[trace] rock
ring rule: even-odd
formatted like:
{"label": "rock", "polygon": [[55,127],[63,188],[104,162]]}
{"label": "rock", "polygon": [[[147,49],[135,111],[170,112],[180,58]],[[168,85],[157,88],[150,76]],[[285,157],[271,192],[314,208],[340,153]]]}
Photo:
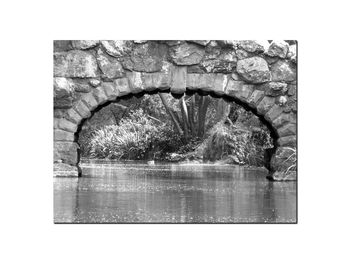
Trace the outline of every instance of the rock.
{"label": "rock", "polygon": [[70,40],[55,40],[53,41],[54,45],[54,52],[56,52],[69,51],[69,50],[73,49],[72,44]]}
{"label": "rock", "polygon": [[178,65],[191,65],[198,64],[202,59],[205,53],[205,50],[197,45],[188,43],[183,43],[183,44],[176,46],[172,47],[170,54],[171,57],[174,63]]}
{"label": "rock", "polygon": [[100,85],[101,81],[97,79],[92,79],[90,80],[89,81],[90,85],[94,87],[98,87],[96,86]]}
{"label": "rock", "polygon": [[280,96],[278,100],[278,105],[283,106],[287,103],[288,100],[286,96]]}
{"label": "rock", "polygon": [[244,101],[247,101],[253,91],[253,85],[250,85],[246,83],[243,81],[237,81],[230,79],[225,90],[225,94],[226,94],[229,96],[237,98]]}
{"label": "rock", "polygon": [[109,79],[120,78],[124,76],[124,71],[122,66],[120,62],[116,59],[107,55],[100,49],[99,49],[97,53],[97,59],[99,67],[103,73],[105,77]]}
{"label": "rock", "polygon": [[175,67],[172,75],[171,92],[172,93],[177,94],[181,94],[185,93],[186,89],[186,83],[187,71],[186,67]]}
{"label": "rock", "polygon": [[166,45],[153,42],[148,42],[141,45],[137,45],[132,51],[128,57],[124,59],[122,63],[125,68],[134,71],[149,72],[154,72],[161,71],[164,63],[166,59],[168,49]]}
{"label": "rock", "polygon": [[288,95],[291,96],[296,95],[296,85],[295,84],[291,84],[289,85],[288,86]]}
{"label": "rock", "polygon": [[287,59],[288,57],[292,62],[296,63],[297,59],[296,55],[297,55],[296,47],[297,49],[296,45],[291,45],[290,47],[289,45],[289,50],[287,55]]}
{"label": "rock", "polygon": [[238,59],[239,60],[241,60],[254,56],[252,55],[246,51],[242,49],[241,50],[240,48],[236,50],[236,55]]}
{"label": "rock", "polygon": [[101,43],[106,52],[110,55],[114,57],[119,58],[126,55],[131,50],[131,46],[129,42],[128,41],[120,40],[108,40],[106,41],[101,41]]}
{"label": "rock", "polygon": [[74,133],[73,133],[58,129],[54,129],[54,141],[72,141],[70,142],[74,141]]}
{"label": "rock", "polygon": [[75,97],[73,85],[72,81],[68,79],[60,77],[56,78],[54,78],[54,107],[57,108],[68,108],[72,107]]}
{"label": "rock", "polygon": [[190,42],[195,43],[199,45],[205,46],[209,44],[208,43],[211,41],[209,40],[189,40],[186,42]]}
{"label": "rock", "polygon": [[142,79],[141,74],[140,72],[127,72],[128,73],[126,75],[128,80],[130,91],[131,89],[131,93],[135,94],[143,91],[144,90],[143,83]]}
{"label": "rock", "polygon": [[237,63],[237,59],[236,55],[234,51],[228,51],[221,53],[217,58],[208,60],[204,59],[200,64],[200,66],[206,71],[204,72],[213,73],[232,73],[233,69],[236,67]]}
{"label": "rock", "polygon": [[286,83],[278,82],[271,82],[267,83],[262,85],[262,86],[266,93],[266,95],[273,96],[277,96],[284,95],[287,91],[288,90],[287,87],[288,86]]}
{"label": "rock", "polygon": [[73,39],[72,44],[75,49],[89,49],[94,47],[100,42],[97,40],[74,40]]}
{"label": "rock", "polygon": [[289,47],[288,43],[284,41],[273,41],[270,45],[267,54],[268,55],[272,57],[276,57],[277,56],[281,58],[285,58],[287,55]]}
{"label": "rock", "polygon": [[64,142],[58,141],[60,142],[54,142],[54,161],[57,162],[61,161],[61,162],[73,165],[76,165],[78,160],[78,152],[77,154],[78,147],[77,143],[73,142]]}
{"label": "rock", "polygon": [[289,135],[291,136],[282,137],[277,140],[277,142],[278,146],[283,147],[296,147],[297,142],[296,140],[296,136],[294,135]]}
{"label": "rock", "polygon": [[259,114],[263,115],[267,113],[275,104],[275,98],[271,97],[265,96],[260,102],[257,106],[257,110]]}
{"label": "rock", "polygon": [[71,50],[73,51],[54,53],[54,77],[65,77],[80,78],[97,77],[98,73],[98,68],[97,63],[95,57],[91,54],[87,52],[78,50]]}
{"label": "rock", "polygon": [[273,64],[271,68],[272,81],[276,81],[278,82],[280,81],[291,82],[295,80],[296,80],[296,70],[294,66],[286,61],[282,61],[280,60]]}
{"label": "rock", "polygon": [[87,82],[88,81],[83,81],[76,79],[74,80],[73,81],[73,86],[75,91],[78,92],[87,93],[91,91],[91,87],[90,86]]}
{"label": "rock", "polygon": [[256,83],[263,83],[271,80],[271,74],[269,70],[267,62],[263,59],[259,57],[251,57],[253,58],[242,59],[244,60],[239,60],[237,64],[237,73],[244,79],[249,82]]}
{"label": "rock", "polygon": [[253,53],[261,53],[265,52],[265,51],[269,45],[270,44],[266,41],[246,40],[242,40],[244,41],[238,41],[238,46],[245,50],[245,51]]}

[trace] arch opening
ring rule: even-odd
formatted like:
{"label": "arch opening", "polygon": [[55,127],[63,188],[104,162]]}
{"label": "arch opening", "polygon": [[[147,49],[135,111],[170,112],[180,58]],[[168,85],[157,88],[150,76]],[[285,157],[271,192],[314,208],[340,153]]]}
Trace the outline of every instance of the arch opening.
{"label": "arch opening", "polygon": [[[82,156],[79,143],[79,137],[82,131],[82,129],[88,120],[91,120],[95,115],[97,113],[106,108],[110,105],[116,103],[129,100],[133,98],[142,98],[146,95],[155,96],[159,94],[171,94],[173,98],[178,99],[178,100],[185,97],[189,97],[196,96],[212,98],[212,100],[218,100],[222,99],[226,103],[230,105],[235,105],[239,107],[238,109],[244,109],[244,111],[249,112],[256,116],[261,124],[266,127],[269,132],[272,143],[272,147],[265,149],[264,162],[264,166],[272,173],[273,171],[271,165],[270,166],[272,156],[275,153],[278,146],[277,142],[278,138],[278,134],[277,131],[270,122],[265,119],[263,114],[259,114],[257,109],[235,97],[224,94],[218,94],[212,91],[195,90],[187,89],[182,94],[172,93],[170,88],[168,89],[163,89],[161,90],[157,89],[149,91],[144,90],[137,93],[130,93],[123,96],[117,97],[115,99],[106,101],[97,105],[91,112],[90,116],[82,119],[79,123],[76,131],[74,134],[74,142],[78,144],[77,167],[78,165],[79,176],[83,173],[79,165],[81,161]],[[231,111],[232,111],[233,107],[230,107]]]}

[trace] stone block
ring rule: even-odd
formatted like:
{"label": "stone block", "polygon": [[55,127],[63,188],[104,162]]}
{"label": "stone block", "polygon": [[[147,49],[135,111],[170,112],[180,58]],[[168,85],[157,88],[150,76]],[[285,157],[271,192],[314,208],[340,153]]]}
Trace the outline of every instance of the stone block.
{"label": "stone block", "polygon": [[73,142],[55,141],[54,144],[54,162],[61,162],[73,165],[76,165],[78,161],[78,147],[77,143]]}
{"label": "stone block", "polygon": [[89,108],[86,105],[86,104],[81,101],[80,101],[72,108],[83,118],[89,118],[91,116],[91,112]]}
{"label": "stone block", "polygon": [[275,99],[276,98],[272,97],[265,96],[260,102],[257,107],[257,110],[259,114],[264,115],[275,105]]}
{"label": "stone block", "polygon": [[265,92],[261,90],[254,90],[250,97],[249,97],[247,101],[250,106],[254,108],[258,107],[257,106],[264,96]]}
{"label": "stone block", "polygon": [[172,73],[172,81],[170,91],[175,94],[181,94],[185,93],[186,89],[186,85],[187,69],[186,67],[174,67]]}
{"label": "stone block", "polygon": [[98,105],[104,104],[104,103],[108,101],[108,98],[104,91],[105,90],[101,87],[99,87],[93,90],[93,94],[98,103]]}
{"label": "stone block", "polygon": [[153,41],[142,44],[134,46],[131,51],[129,56],[125,57],[122,63],[125,68],[131,71],[146,72],[150,73],[153,72],[157,72],[161,71],[167,59],[168,49],[167,45],[157,42]]}
{"label": "stone block", "polygon": [[281,106],[275,104],[265,115],[264,118],[268,121],[272,122],[274,120],[283,113],[283,107],[279,107]]}
{"label": "stone block", "polygon": [[141,92],[144,91],[143,82],[141,72],[127,72],[126,75],[129,82],[129,87],[131,91],[131,93],[136,94]]}
{"label": "stone block", "polygon": [[200,76],[204,74],[200,74],[195,73],[191,74],[187,74],[186,81],[186,87],[190,90],[197,90],[199,88],[198,85],[200,77]]}
{"label": "stone block", "polygon": [[71,165],[64,163],[54,163],[54,176],[57,177],[77,177],[79,176],[78,167],[75,165]]}
{"label": "stone block", "polygon": [[97,62],[94,56],[87,52],[79,50],[73,50],[71,51],[54,53],[54,77],[68,77],[77,78],[94,77],[98,77],[98,69]]}
{"label": "stone block", "polygon": [[130,47],[128,41],[120,40],[104,40],[106,41],[101,41],[101,43],[106,52],[110,55],[118,58],[124,56],[130,51]]}
{"label": "stone block", "polygon": [[289,113],[282,113],[282,114],[277,117],[277,118],[272,121],[273,126],[277,129],[282,126],[289,123],[296,123],[296,118],[295,114]]}
{"label": "stone block", "polygon": [[212,91],[218,95],[223,95],[225,93],[225,89],[227,85],[228,81],[228,76],[223,74],[215,74],[214,77],[214,82],[212,87],[211,90]]}
{"label": "stone block", "polygon": [[97,53],[97,59],[99,67],[103,73],[105,78],[113,79],[116,78],[120,78],[124,76],[124,70],[120,62],[115,58],[106,55],[100,48]]}
{"label": "stone block", "polygon": [[115,79],[113,83],[118,91],[119,96],[124,96],[130,94],[132,92],[130,88],[129,87],[129,83],[127,78],[122,78],[118,79]]}
{"label": "stone block", "polygon": [[115,100],[118,96],[119,95],[119,91],[116,87],[112,82],[103,82],[100,87],[104,90],[104,92],[106,95],[108,100],[111,101]]}
{"label": "stone block", "polygon": [[296,135],[297,129],[296,130],[296,125],[294,124],[287,124],[287,125],[280,127],[277,131],[279,136],[282,137],[293,135]]}
{"label": "stone block", "polygon": [[171,74],[163,73],[143,73],[142,76],[144,88],[147,91],[152,91],[157,89],[161,90],[165,90],[170,88],[171,86],[172,78]]}
{"label": "stone block", "polygon": [[98,40],[72,40],[72,46],[76,49],[83,49],[83,50],[92,48],[96,46],[99,42]]}
{"label": "stone block", "polygon": [[81,97],[81,101],[84,102],[89,109],[91,111],[92,111],[99,105],[97,100],[95,98],[92,93],[87,93],[89,94],[85,94]]}
{"label": "stone block", "polygon": [[57,119],[57,128],[70,132],[75,133],[77,129],[77,124],[74,123],[63,118],[59,118],[61,119]]}
{"label": "stone block", "polygon": [[237,67],[236,69],[238,74],[245,80],[252,83],[263,83],[271,80],[271,74],[267,63],[263,58],[259,57],[253,57],[249,58],[243,59],[237,62]]}
{"label": "stone block", "polygon": [[272,80],[273,81],[279,82],[280,81],[288,82],[292,82],[296,80],[296,68],[289,62],[280,60],[273,64],[271,68]]}
{"label": "stone block", "polygon": [[272,57],[276,57],[276,56],[281,58],[285,58],[287,55],[289,48],[289,47],[288,43],[282,40],[283,41],[273,41],[270,45],[268,49],[267,55],[271,56]]}
{"label": "stone block", "polygon": [[287,91],[287,84],[282,82],[270,82],[262,85],[262,89],[266,90],[265,91],[265,94],[269,96],[277,96],[284,95]]}
{"label": "stone block", "polygon": [[54,129],[54,141],[69,141],[73,142],[74,140],[74,133],[65,131],[63,130],[58,129]]}
{"label": "stone block", "polygon": [[205,53],[205,52],[204,48],[199,46],[195,44],[187,43],[186,42],[179,45],[173,46],[170,51],[170,55],[173,62],[177,65],[191,65],[198,64],[202,59]]}
{"label": "stone block", "polygon": [[249,98],[253,91],[253,85],[247,84],[246,82],[242,81],[236,81],[232,79],[229,79],[225,90],[225,94],[229,95],[228,96],[237,98],[243,101],[247,102]]}
{"label": "stone block", "polygon": [[269,44],[267,41],[249,40],[241,40],[243,41],[238,41],[238,46],[245,50],[246,51],[252,53],[264,53]]}
{"label": "stone block", "polygon": [[77,124],[81,123],[82,117],[77,111],[72,108],[67,111],[67,119],[68,119],[73,122]]}
{"label": "stone block", "polygon": [[291,136],[282,137],[277,140],[277,144],[280,146],[285,146],[296,147],[297,141],[296,136],[294,135],[289,135]]}

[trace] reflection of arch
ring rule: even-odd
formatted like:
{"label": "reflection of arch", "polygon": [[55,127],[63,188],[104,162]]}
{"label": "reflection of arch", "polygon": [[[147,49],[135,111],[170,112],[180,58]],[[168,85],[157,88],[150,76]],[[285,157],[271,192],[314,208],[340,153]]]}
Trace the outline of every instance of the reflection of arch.
{"label": "reflection of arch", "polygon": [[79,162],[79,157],[77,139],[77,135],[84,120],[88,118],[96,111],[114,101],[118,98],[130,95],[141,96],[146,93],[166,92],[170,92],[176,97],[182,96],[185,93],[193,93],[197,92],[204,95],[209,94],[215,97],[222,97],[228,100],[233,101],[254,113],[270,129],[272,137],[274,138],[275,148],[296,144],[296,118],[293,112],[284,112],[284,108],[278,104],[276,97],[266,96],[263,85],[255,85],[232,79],[230,75],[210,73],[206,74],[188,74],[186,67],[174,67],[167,73],[151,73],[129,72],[125,78],[114,79],[114,82],[103,82],[99,86],[89,93],[84,94],[71,109],[67,110],[65,118],[54,118],[54,124],[55,132],[54,136],[55,156],[55,162],[61,162],[58,169],[55,168],[55,175],[78,175],[77,165]]}

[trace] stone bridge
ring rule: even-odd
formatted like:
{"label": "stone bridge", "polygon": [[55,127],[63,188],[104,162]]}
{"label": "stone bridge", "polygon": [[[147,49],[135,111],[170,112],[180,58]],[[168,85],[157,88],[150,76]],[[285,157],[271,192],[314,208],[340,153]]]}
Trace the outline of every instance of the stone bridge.
{"label": "stone bridge", "polygon": [[297,70],[296,41],[136,41],[54,41],[54,176],[76,176],[80,175],[79,160],[79,146],[76,140],[84,119],[88,118],[95,111],[120,97],[134,95],[141,96],[146,93],[169,92],[179,97],[186,93],[197,93],[224,98],[229,101],[233,101],[250,110],[262,120],[270,130],[275,144],[274,152],[271,159],[271,179],[282,180],[285,175],[280,171],[288,165],[288,156],[292,148],[296,148],[297,118]]}

